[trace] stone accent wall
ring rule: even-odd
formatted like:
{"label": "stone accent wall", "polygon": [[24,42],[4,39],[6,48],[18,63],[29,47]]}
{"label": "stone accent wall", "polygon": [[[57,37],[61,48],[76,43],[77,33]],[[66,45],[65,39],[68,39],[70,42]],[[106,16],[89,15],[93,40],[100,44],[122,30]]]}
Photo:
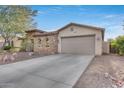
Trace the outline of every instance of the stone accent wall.
{"label": "stone accent wall", "polygon": [[58,35],[56,34],[53,35],[41,36],[34,37],[34,52],[37,52],[41,54],[54,54],[58,52]]}

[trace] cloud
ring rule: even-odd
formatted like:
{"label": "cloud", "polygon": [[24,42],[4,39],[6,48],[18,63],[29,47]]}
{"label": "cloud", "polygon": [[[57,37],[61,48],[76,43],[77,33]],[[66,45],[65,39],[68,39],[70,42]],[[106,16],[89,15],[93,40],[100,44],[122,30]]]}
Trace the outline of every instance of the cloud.
{"label": "cloud", "polygon": [[46,14],[48,12],[44,11],[38,11],[38,14]]}
{"label": "cloud", "polygon": [[59,13],[62,9],[63,11],[63,7],[59,6],[53,6],[55,7],[51,7],[45,10],[40,9],[39,11],[38,9],[38,13],[40,16],[40,14],[44,15],[43,14],[51,15],[52,14]]}
{"label": "cloud", "polygon": [[59,11],[63,10],[63,8],[59,6],[55,6],[57,7],[50,8],[49,11]]}
{"label": "cloud", "polygon": [[110,15],[106,15],[103,17],[107,19],[112,18],[124,18],[124,14],[111,14]]}
{"label": "cloud", "polygon": [[104,18],[110,18],[117,17],[119,15],[105,15]]}

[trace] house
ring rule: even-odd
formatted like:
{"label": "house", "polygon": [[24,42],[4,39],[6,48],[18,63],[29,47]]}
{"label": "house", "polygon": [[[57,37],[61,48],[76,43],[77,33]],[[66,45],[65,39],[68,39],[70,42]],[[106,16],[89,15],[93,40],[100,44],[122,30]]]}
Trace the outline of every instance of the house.
{"label": "house", "polygon": [[32,51],[36,52],[49,54],[60,53],[68,53],[75,54],[96,55],[102,55],[104,49],[107,49],[105,48],[107,44],[105,46],[104,44],[104,48],[103,48],[104,40],[104,33],[105,29],[104,28],[96,27],[82,24],[72,23],[71,23],[61,28],[56,31],[50,32],[43,31],[35,29],[34,30],[26,31],[27,34],[32,44],[30,44],[34,47],[32,47]]}
{"label": "house", "polygon": [[[12,43],[13,47],[18,48],[19,51],[21,47],[21,45],[23,38],[17,36],[15,37],[14,37],[11,43]],[[5,40],[4,39],[1,35],[0,37],[0,48],[2,48]]]}

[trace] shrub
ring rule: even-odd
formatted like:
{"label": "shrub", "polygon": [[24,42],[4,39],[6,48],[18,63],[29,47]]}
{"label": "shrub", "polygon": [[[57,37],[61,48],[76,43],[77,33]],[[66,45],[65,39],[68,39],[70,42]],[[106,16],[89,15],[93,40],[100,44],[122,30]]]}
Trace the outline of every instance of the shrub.
{"label": "shrub", "polygon": [[118,36],[116,39],[112,40],[110,40],[111,45],[111,49],[116,50],[114,52],[119,54],[120,55],[124,55],[124,36]]}
{"label": "shrub", "polygon": [[116,45],[119,50],[119,54],[122,55],[124,55],[124,36],[120,36],[116,38]]}
{"label": "shrub", "polygon": [[32,44],[30,40],[26,38],[26,39],[23,40],[21,44],[21,48],[20,51],[23,51],[28,52],[26,51],[31,51],[33,45]]}
{"label": "shrub", "polygon": [[116,40],[112,39],[110,41],[109,39],[110,45],[110,52],[113,53],[120,53],[118,52],[119,50],[117,47],[117,45]]}
{"label": "shrub", "polygon": [[4,46],[4,48],[2,49],[6,50],[10,50],[12,47],[8,45],[9,46]]}
{"label": "shrub", "polygon": [[26,47],[27,43],[26,41],[28,40],[24,39],[21,44],[21,46],[20,51],[24,51],[25,52],[26,51]]}

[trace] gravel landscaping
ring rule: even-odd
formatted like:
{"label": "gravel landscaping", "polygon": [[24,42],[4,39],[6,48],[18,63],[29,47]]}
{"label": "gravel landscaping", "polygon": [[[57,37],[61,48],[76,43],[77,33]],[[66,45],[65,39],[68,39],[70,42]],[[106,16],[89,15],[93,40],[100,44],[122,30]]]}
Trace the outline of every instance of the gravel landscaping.
{"label": "gravel landscaping", "polygon": [[118,87],[121,82],[121,85],[123,85],[119,87],[124,87],[123,86],[124,84],[124,56],[112,55],[101,55],[103,56],[98,56],[94,58],[94,59],[82,75],[78,81],[75,85],[74,87],[77,88],[109,88]]}
{"label": "gravel landscaping", "polygon": [[[17,52],[15,53],[11,53],[1,54],[0,57],[0,65],[12,63],[21,61],[30,59],[44,56],[49,55],[47,54],[42,54],[30,52]],[[2,59],[8,59],[5,61]],[[5,58],[6,54],[8,56]]]}

